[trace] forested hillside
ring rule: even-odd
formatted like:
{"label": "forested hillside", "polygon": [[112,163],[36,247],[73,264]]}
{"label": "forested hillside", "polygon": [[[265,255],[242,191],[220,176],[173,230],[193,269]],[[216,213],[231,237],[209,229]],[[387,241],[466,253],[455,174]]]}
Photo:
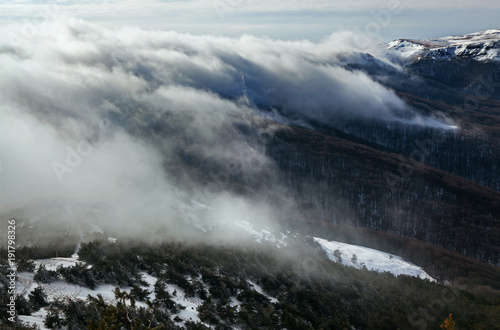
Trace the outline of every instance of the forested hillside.
{"label": "forested hillside", "polygon": [[[60,267],[55,271],[37,269],[34,278],[39,285],[49,287],[52,282],[62,280],[92,289],[106,283],[129,290],[115,289],[116,300],[105,299],[98,295],[82,300],[57,300],[47,304],[46,292],[42,289],[27,296],[19,296],[17,302],[21,314],[29,314],[46,307],[45,327],[53,328],[126,329],[131,326],[135,329],[235,329],[337,329],[352,327],[365,329],[438,328],[451,312],[458,328],[471,329],[493,329],[498,322],[500,296],[487,298],[479,294],[474,295],[463,291],[409,276],[394,277],[390,274],[358,270],[328,261],[322,250],[307,241],[294,241],[292,246],[293,252],[277,249],[271,245],[241,246],[236,245],[220,247],[174,242],[150,246],[141,242],[113,243],[95,241],[82,245],[79,253],[82,263],[69,267]],[[190,310],[190,315],[199,322],[182,319],[184,307],[176,303],[181,296],[195,302],[196,310]],[[24,250],[23,256],[28,260],[45,252],[40,248]],[[27,266],[19,271],[35,271]],[[438,306],[428,303],[439,300]],[[144,281],[147,276],[151,284]],[[2,318],[6,314],[2,307]]]}

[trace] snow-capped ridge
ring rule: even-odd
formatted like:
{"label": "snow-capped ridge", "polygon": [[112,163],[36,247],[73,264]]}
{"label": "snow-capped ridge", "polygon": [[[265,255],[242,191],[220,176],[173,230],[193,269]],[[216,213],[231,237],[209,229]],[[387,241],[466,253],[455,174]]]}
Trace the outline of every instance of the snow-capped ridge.
{"label": "snow-capped ridge", "polygon": [[495,60],[500,61],[500,30],[496,29],[495,29],[458,36],[452,36],[430,39],[396,39],[388,44],[387,49],[396,52],[404,59],[411,61],[422,58],[445,59],[450,59],[458,57],[463,58],[470,58],[481,61],[488,60]]}

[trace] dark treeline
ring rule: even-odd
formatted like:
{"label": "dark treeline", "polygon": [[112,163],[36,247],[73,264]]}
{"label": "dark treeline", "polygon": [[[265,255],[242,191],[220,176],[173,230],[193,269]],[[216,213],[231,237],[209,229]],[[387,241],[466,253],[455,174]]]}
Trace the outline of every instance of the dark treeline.
{"label": "dark treeline", "polygon": [[268,153],[275,161],[282,174],[278,180],[290,190],[303,210],[312,210],[323,221],[373,229],[430,242],[467,256],[499,266],[500,262],[500,223],[497,216],[500,212],[500,193],[456,176],[445,173],[397,154],[381,152],[375,149],[308,130],[298,129],[280,131],[268,146]]}
{"label": "dark treeline", "polygon": [[396,122],[390,123],[374,120],[358,120],[354,121],[344,120],[335,120],[331,125],[336,129],[322,125],[314,124],[318,130],[332,136],[336,136],[367,145],[381,151],[396,153],[409,157],[444,171],[470,180],[474,182],[496,190],[500,190],[500,167],[498,163],[500,156],[500,143],[487,134],[469,133],[459,130],[446,130],[439,128],[431,128],[418,125],[409,125]]}

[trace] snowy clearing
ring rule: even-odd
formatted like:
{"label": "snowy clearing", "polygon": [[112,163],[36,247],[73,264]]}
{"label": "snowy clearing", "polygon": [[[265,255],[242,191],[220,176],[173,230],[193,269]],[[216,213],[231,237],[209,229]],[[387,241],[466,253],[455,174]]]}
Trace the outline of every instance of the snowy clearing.
{"label": "snowy clearing", "polygon": [[319,243],[328,256],[331,261],[340,262],[344,265],[354,267],[358,269],[365,267],[369,270],[373,270],[379,272],[390,272],[396,276],[401,275],[409,275],[432,281],[436,280],[427,274],[422,268],[404,260],[400,257],[381,251],[365,247],[327,240],[315,237],[314,240]]}

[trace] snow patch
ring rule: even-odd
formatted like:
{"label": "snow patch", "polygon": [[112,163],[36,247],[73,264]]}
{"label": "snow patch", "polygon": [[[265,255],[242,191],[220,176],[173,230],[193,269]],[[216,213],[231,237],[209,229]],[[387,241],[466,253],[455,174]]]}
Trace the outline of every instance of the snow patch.
{"label": "snow patch", "polygon": [[38,269],[41,265],[45,266],[47,270],[51,270],[54,271],[60,266],[64,268],[71,267],[75,266],[79,260],[78,261],[78,256],[77,254],[73,254],[71,258],[57,258],[34,260],[35,268]]}
{"label": "snow patch", "polygon": [[47,310],[44,308],[42,308],[38,311],[33,313],[29,316],[25,315],[19,315],[18,317],[20,321],[25,322],[32,325],[36,325],[40,330],[47,330],[50,328],[46,328],[44,323],[46,315],[48,314]]}
{"label": "snow patch", "polygon": [[420,116],[410,120],[402,119],[395,119],[395,121],[410,125],[417,125],[435,128],[438,128],[446,130],[456,130],[460,128],[458,126],[450,125],[443,123],[431,118],[427,117],[420,117]]}
{"label": "snow patch", "polygon": [[384,252],[370,248],[333,241],[329,241],[321,238],[314,237],[315,241],[320,244],[324,251],[326,252],[329,259],[336,262],[340,262],[344,265],[354,267],[358,269],[365,268],[369,270],[373,270],[379,272],[390,272],[396,276],[401,275],[409,275],[432,281],[436,280],[427,274],[422,268],[404,260],[400,257]]}
{"label": "snow patch", "polygon": [[275,243],[278,248],[283,247],[287,245],[286,241],[287,235],[280,233],[281,238],[277,238],[272,232],[270,228],[266,227],[259,230],[254,229],[254,225],[246,221],[240,221],[236,224],[245,231],[251,236],[259,243],[262,243],[262,241],[266,241],[270,242]]}
{"label": "snow patch", "polygon": [[276,303],[280,302],[275,298],[271,296],[266,293],[265,292],[261,286],[252,281],[248,280],[246,281],[253,287],[255,291],[269,299],[272,303]]}

